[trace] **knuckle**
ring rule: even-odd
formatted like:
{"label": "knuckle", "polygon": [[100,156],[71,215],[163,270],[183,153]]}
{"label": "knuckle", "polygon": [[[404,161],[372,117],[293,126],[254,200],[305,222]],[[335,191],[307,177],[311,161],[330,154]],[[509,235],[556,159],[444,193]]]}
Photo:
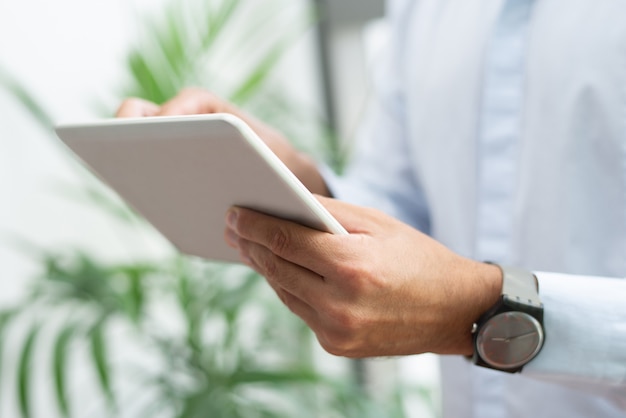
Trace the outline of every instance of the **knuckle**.
{"label": "knuckle", "polygon": [[276,254],[284,254],[287,249],[289,245],[289,240],[288,236],[285,231],[279,228],[275,228],[270,231],[269,241],[268,239],[269,250]]}
{"label": "knuckle", "polygon": [[355,344],[354,340],[351,336],[335,331],[336,332],[327,333],[318,339],[323,349],[332,355],[344,357],[352,357],[355,350]]}
{"label": "knuckle", "polygon": [[357,262],[355,263],[349,263],[343,264],[337,267],[338,277],[341,277],[343,286],[355,297],[364,293],[367,292],[369,284],[372,280],[372,268],[368,266],[368,262]]}
{"label": "knuckle", "polygon": [[261,259],[260,265],[263,272],[265,276],[271,277],[275,277],[279,270],[277,261],[277,257],[272,254],[268,254]]}
{"label": "knuckle", "polygon": [[363,273],[363,269],[360,264],[355,262],[349,263],[344,263],[336,267],[337,272],[339,276],[351,283],[357,280],[362,277]]}
{"label": "knuckle", "polygon": [[337,356],[344,357],[348,357],[343,350],[339,347],[333,344],[327,340],[319,339],[320,344],[325,351],[332,355]]}
{"label": "knuckle", "polygon": [[337,329],[340,330],[341,335],[345,337],[350,337],[356,334],[360,330],[361,326],[361,322],[359,317],[352,312],[352,310],[345,310],[337,310],[331,314],[332,321]]}
{"label": "knuckle", "polygon": [[360,318],[349,310],[335,310],[328,313],[328,320],[327,325],[323,331],[319,334],[318,339],[323,348],[329,353],[337,356],[352,357],[358,351],[360,336],[362,332],[363,324]]}

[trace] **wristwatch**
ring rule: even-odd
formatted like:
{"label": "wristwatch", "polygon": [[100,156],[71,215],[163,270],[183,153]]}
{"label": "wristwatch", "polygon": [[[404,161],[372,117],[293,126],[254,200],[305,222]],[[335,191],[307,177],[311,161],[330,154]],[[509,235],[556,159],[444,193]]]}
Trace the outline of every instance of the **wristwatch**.
{"label": "wristwatch", "polygon": [[507,372],[514,373],[518,372],[539,353],[543,345],[545,338],[543,326],[543,306],[538,295],[538,282],[533,273],[515,267],[497,266],[502,270],[503,280],[503,289],[499,300],[494,306],[479,318],[472,328],[474,347],[473,362],[477,365]]}

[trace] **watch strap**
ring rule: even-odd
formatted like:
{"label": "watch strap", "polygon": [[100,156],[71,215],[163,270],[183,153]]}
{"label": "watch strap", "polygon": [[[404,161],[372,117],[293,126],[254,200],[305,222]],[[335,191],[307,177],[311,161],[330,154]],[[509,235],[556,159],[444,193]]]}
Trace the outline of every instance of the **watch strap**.
{"label": "watch strap", "polygon": [[518,300],[520,303],[540,306],[541,302],[539,295],[538,282],[536,276],[531,272],[520,268],[509,266],[501,266],[494,263],[489,263],[499,267],[502,272],[503,278],[503,284],[502,295],[509,298],[511,300]]}

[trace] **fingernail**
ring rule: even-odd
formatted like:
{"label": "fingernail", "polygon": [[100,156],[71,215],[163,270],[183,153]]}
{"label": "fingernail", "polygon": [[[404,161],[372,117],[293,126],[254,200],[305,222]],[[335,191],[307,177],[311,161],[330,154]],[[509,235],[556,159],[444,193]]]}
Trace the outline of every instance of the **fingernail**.
{"label": "fingernail", "polygon": [[227,224],[231,229],[236,230],[236,226],[237,222],[238,214],[237,210],[234,209],[230,209],[227,214],[226,221]]}

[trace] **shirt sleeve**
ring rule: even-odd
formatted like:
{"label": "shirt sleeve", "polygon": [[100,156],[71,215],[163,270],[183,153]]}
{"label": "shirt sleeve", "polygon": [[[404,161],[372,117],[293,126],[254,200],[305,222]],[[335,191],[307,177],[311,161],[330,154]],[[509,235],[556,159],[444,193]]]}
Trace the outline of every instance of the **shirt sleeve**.
{"label": "shirt sleeve", "polygon": [[608,398],[626,410],[626,279],[567,275],[554,273],[537,272],[541,298],[544,305],[544,325],[546,337],[544,346],[538,356],[524,368],[523,374],[532,377],[601,395]]}
{"label": "shirt sleeve", "polygon": [[400,0],[390,3],[387,20],[390,24],[385,25],[387,37],[386,45],[373,61],[369,70],[373,93],[356,136],[355,146],[350,163],[344,175],[338,176],[325,166],[320,169],[333,196],[339,199],[363,206],[376,208],[425,232],[429,230],[428,214],[426,200],[410,158],[409,151],[406,111],[401,59],[405,59],[400,51],[405,25],[402,19],[410,3]]}

